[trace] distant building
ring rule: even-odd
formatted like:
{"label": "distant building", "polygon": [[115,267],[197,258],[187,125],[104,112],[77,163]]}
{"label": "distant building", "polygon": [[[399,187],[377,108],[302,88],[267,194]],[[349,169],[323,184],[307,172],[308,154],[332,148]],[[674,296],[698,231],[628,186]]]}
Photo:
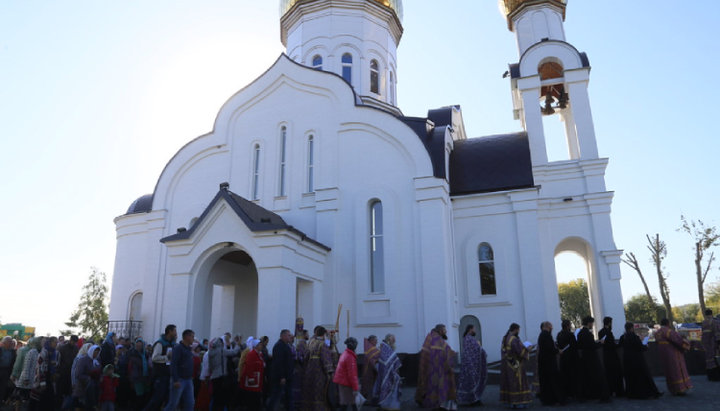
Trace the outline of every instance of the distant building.
{"label": "distant building", "polygon": [[[125,214],[116,218],[117,250],[110,308],[110,320],[142,320],[145,338],[154,338],[168,322],[194,329],[199,337],[210,337],[226,331],[248,335],[274,335],[282,328],[292,329],[297,316],[305,318],[306,329],[318,324],[335,326],[338,304],[343,304],[341,327],[345,327],[345,310],[349,308],[351,335],[396,333],[400,352],[416,352],[428,330],[437,323],[446,323],[455,348],[465,324],[474,323],[486,344],[497,344],[512,321],[521,324],[529,339],[537,334],[541,320],[560,321],[554,258],[560,252],[573,251],[587,262],[592,313],[597,317],[613,316],[616,324],[624,323],[619,268],[621,253],[614,244],[610,214],[613,193],[605,189],[606,158],[599,158],[588,93],[590,68],[587,56],[566,41],[563,27],[565,0],[502,1],[510,30],[517,35],[519,61],[508,68],[515,115],[524,131],[486,137],[467,137],[460,106],[433,108],[424,118],[406,117],[396,105],[397,68],[396,49],[403,34],[401,1],[373,0],[286,0],[281,3],[281,39],[287,50],[265,73],[230,98],[219,111],[212,132],[192,140],[173,156],[158,179],[154,192],[136,199]],[[568,159],[548,162],[545,139],[563,137],[544,134],[543,115],[559,116],[565,125]],[[457,79],[459,87],[474,79]],[[500,353],[488,350],[492,361]]]}

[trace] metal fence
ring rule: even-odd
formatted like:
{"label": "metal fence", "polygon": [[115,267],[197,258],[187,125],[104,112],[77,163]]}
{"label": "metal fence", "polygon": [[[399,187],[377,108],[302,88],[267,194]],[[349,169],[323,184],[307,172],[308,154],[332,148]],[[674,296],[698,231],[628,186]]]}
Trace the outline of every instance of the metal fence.
{"label": "metal fence", "polygon": [[114,332],[119,337],[130,339],[131,341],[141,336],[142,334],[142,321],[124,320],[126,321],[107,321],[107,328],[108,332]]}

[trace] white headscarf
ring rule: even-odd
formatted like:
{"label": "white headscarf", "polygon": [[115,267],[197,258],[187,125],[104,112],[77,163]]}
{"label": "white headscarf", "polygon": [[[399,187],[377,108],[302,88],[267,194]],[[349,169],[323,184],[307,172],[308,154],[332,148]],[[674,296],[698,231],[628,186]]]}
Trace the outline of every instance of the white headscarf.
{"label": "white headscarf", "polygon": [[99,366],[100,364],[99,360],[97,358],[93,358],[93,357],[94,352],[100,348],[98,345],[92,345],[89,349],[87,355],[92,359],[93,359],[93,363],[95,366]]}
{"label": "white headscarf", "polygon": [[252,349],[253,347],[254,349],[253,341],[255,340],[253,336],[249,336],[247,340],[246,341],[246,346]]}
{"label": "white headscarf", "polygon": [[84,356],[87,356],[88,351],[92,345],[93,344],[87,343],[85,343],[80,349],[78,352],[78,355],[77,353],[76,358],[80,358]]}

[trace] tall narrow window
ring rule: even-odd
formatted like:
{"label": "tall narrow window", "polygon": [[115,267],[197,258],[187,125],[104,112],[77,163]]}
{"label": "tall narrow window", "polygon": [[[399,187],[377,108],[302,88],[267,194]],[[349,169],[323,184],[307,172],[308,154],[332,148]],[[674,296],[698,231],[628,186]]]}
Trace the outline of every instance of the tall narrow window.
{"label": "tall narrow window", "polygon": [[320,55],[315,55],[312,60],[312,68],[313,68],[317,70],[322,70],[323,59],[322,58]]}
{"label": "tall narrow window", "polygon": [[371,289],[371,293],[382,293],[385,291],[384,284],[384,256],[383,233],[383,218],[382,205],[379,200],[375,200],[370,205],[370,237]]}
{"label": "tall narrow window", "polygon": [[286,161],[287,129],[284,125],[281,129],[280,144],[280,156],[279,169],[278,196],[286,196]]}
{"label": "tall narrow window", "polygon": [[392,71],[390,71],[389,74],[389,86],[388,84],[389,90],[389,101],[387,101],[391,104],[396,104],[395,99],[395,90],[394,79],[394,75]]}
{"label": "tall narrow window", "polygon": [[253,160],[253,169],[252,192],[252,200],[259,200],[259,187],[260,153],[260,147],[257,143],[254,147]]}
{"label": "tall narrow window", "polygon": [[352,55],[348,53],[343,54],[341,59],[342,65],[342,76],[347,82],[352,84],[352,61],[353,63]]}
{"label": "tall narrow window", "polygon": [[478,259],[480,279],[481,291],[481,295],[496,295],[496,282],[494,262],[494,256],[492,248],[488,243],[482,242],[478,248]]}
{"label": "tall narrow window", "polygon": [[379,94],[379,66],[377,60],[372,59],[370,65],[370,91],[376,94]]}
{"label": "tall narrow window", "polygon": [[308,136],[307,148],[308,152],[307,153],[307,192],[310,193],[314,192],[314,139],[313,135]]}

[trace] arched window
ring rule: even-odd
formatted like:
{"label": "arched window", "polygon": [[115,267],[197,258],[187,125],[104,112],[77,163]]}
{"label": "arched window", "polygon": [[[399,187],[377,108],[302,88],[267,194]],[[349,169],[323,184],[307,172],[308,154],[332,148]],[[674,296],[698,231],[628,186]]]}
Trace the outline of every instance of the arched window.
{"label": "arched window", "polygon": [[370,91],[376,94],[379,94],[379,66],[377,60],[372,59],[370,65]]}
{"label": "arched window", "polygon": [[259,200],[259,181],[260,159],[260,148],[259,144],[254,145],[253,162],[253,169],[252,190],[252,194],[251,196],[253,200]]}
{"label": "arched window", "polygon": [[342,76],[348,83],[352,83],[352,65],[353,59],[351,54],[346,53],[341,56],[342,68]]}
{"label": "arched window", "polygon": [[323,59],[322,58],[320,55],[315,55],[312,59],[312,68],[316,69],[317,70],[322,70]]}
{"label": "arched window", "polygon": [[309,135],[307,142],[307,192],[310,193],[314,192],[314,139],[313,135]]}
{"label": "arched window", "polygon": [[487,243],[483,242],[478,246],[478,259],[480,279],[481,291],[481,295],[496,295],[496,282],[494,262],[494,254],[491,246]]}
{"label": "arched window", "polygon": [[137,292],[131,298],[128,316],[130,321],[141,321],[142,302],[143,292]]}
{"label": "arched window", "polygon": [[388,84],[389,90],[389,99],[388,103],[392,104],[396,104],[395,99],[395,90],[394,79],[394,75],[392,71],[390,71],[389,74],[389,86]]}
{"label": "arched window", "polygon": [[287,134],[287,129],[284,125],[281,129],[280,144],[280,150],[279,173],[278,192],[278,196],[286,196],[286,156]]}
{"label": "arched window", "polygon": [[383,232],[383,214],[382,205],[379,200],[374,200],[370,205],[370,253],[371,293],[382,293],[385,291],[384,284],[384,255]]}

